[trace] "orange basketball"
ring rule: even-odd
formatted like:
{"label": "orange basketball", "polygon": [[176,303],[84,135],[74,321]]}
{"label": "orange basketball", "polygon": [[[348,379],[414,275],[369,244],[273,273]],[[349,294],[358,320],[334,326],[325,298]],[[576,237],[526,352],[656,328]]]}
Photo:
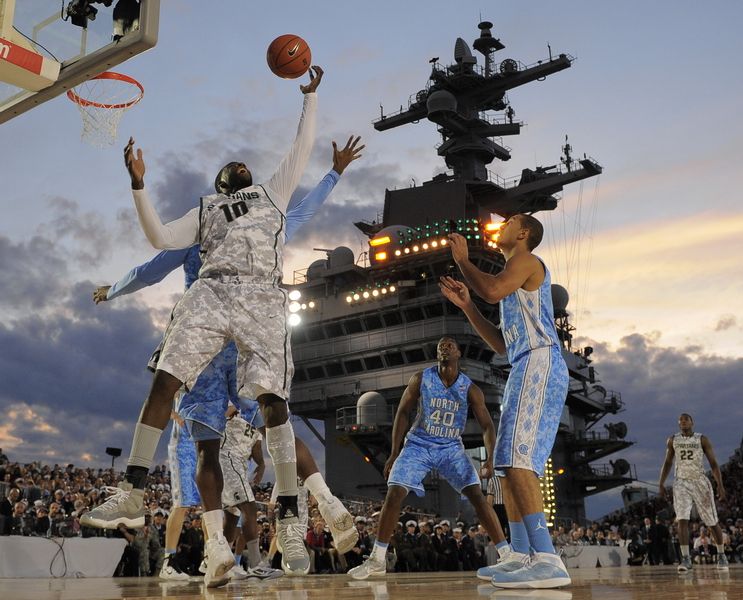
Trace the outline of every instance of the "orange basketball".
{"label": "orange basketball", "polygon": [[286,34],[276,38],[269,46],[267,52],[267,60],[270,70],[276,75],[283,78],[292,79],[300,77],[307,72],[311,65],[311,51],[305,40],[296,35],[290,34]]}

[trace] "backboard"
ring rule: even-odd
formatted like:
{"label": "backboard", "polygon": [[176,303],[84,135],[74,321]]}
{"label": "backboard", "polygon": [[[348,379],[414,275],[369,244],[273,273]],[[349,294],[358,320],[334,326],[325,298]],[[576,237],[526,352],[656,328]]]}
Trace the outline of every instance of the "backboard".
{"label": "backboard", "polygon": [[51,99],[142,52],[156,45],[159,26],[160,0],[0,0],[0,112],[0,124],[5,122]]}

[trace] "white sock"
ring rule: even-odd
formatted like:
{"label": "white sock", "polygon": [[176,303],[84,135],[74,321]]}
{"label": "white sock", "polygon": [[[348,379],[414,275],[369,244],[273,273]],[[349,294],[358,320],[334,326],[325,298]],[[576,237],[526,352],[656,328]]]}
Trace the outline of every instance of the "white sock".
{"label": "white sock", "polygon": [[219,537],[223,536],[223,526],[224,512],[220,509],[209,511],[204,512],[202,516],[203,522],[210,540],[212,539],[216,540]]}
{"label": "white sock", "polygon": [[248,564],[249,568],[254,568],[258,566],[261,561],[261,555],[259,545],[259,541],[257,538],[247,542],[246,547],[248,551]]}
{"label": "white sock", "polygon": [[682,557],[688,558],[689,556],[689,549],[688,545],[681,545],[680,550]]}
{"label": "white sock", "polygon": [[152,466],[153,460],[162,432],[162,430],[138,422],[136,425],[129,459],[126,466],[132,466],[143,467],[148,469]]}
{"label": "white sock", "polygon": [[723,555],[724,555],[725,551],[724,550],[724,544],[716,544],[716,545],[718,556]]}
{"label": "white sock", "polygon": [[266,428],[266,439],[268,452],[273,462],[276,478],[275,486],[278,496],[294,496],[298,495],[296,460],[296,453],[293,427],[288,421],[278,427]]}
{"label": "white sock", "polygon": [[322,476],[318,471],[305,479],[304,484],[318,502],[327,502],[332,498],[332,494]]}
{"label": "white sock", "polygon": [[386,562],[386,555],[388,544],[384,544],[378,541],[374,543],[372,552],[370,558],[379,562]]}

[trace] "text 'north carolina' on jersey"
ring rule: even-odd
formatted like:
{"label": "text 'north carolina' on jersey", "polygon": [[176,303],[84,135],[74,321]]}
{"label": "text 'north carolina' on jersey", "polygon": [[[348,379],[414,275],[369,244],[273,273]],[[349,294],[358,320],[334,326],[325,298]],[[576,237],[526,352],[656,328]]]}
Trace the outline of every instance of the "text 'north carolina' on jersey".
{"label": "text 'north carolina' on jersey", "polygon": [[529,291],[520,288],[500,301],[499,305],[500,317],[500,325],[506,346],[508,359],[512,363],[519,357],[534,349],[551,346],[560,346],[554,320],[554,312],[551,293],[551,279],[550,274],[543,262],[539,259],[545,270],[545,277],[543,282],[537,290]]}
{"label": "text 'north carolina' on jersey", "polygon": [[465,374],[460,372],[454,383],[449,387],[445,386],[439,375],[437,365],[423,371],[420,387],[420,396],[417,415],[407,437],[426,442],[441,443],[449,443],[453,441],[459,442],[466,423],[468,406],[467,398],[469,389],[472,382]]}
{"label": "text 'north carolina' on jersey", "polygon": [[199,274],[202,278],[221,276],[244,276],[252,278],[245,282],[273,284],[280,282],[282,277],[285,217],[262,185],[254,185],[229,195],[217,194],[201,198],[199,235],[203,265]]}
{"label": "text 'north carolina' on jersey", "polygon": [[676,433],[673,437],[674,460],[675,466],[674,474],[676,479],[696,479],[704,476],[703,453],[703,449],[701,440],[702,434],[694,432],[691,436],[685,436],[680,433]]}

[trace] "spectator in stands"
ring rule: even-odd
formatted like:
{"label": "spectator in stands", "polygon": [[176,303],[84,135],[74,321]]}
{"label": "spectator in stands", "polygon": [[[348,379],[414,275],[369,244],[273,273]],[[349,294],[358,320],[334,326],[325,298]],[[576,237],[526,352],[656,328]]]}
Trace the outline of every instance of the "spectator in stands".
{"label": "spectator in stands", "polygon": [[10,535],[11,523],[13,517],[15,504],[20,500],[20,490],[14,487],[9,490],[8,495],[0,501],[0,535]]}
{"label": "spectator in stands", "polygon": [[307,530],[305,542],[314,555],[314,572],[324,574],[330,573],[332,569],[332,564],[329,552],[328,542],[325,533],[325,522],[320,518],[315,520],[313,527]]}
{"label": "spectator in stands", "polygon": [[460,548],[460,558],[463,570],[467,571],[476,570],[485,565],[484,558],[484,552],[479,550],[475,544],[475,538],[477,534],[477,527],[472,526],[467,529],[466,535],[462,535],[461,540],[459,544]]}
{"label": "spectator in stands", "polygon": [[695,563],[700,564],[712,564],[713,560],[713,556],[716,552],[716,548],[712,543],[705,529],[702,529],[699,536],[694,540],[692,556]]}
{"label": "spectator in stands", "polygon": [[359,534],[359,538],[355,546],[345,556],[349,569],[359,565],[363,562],[365,556],[368,556],[371,550],[371,542],[367,530],[367,519],[363,516],[356,516],[355,523]]}
{"label": "spectator in stands", "polygon": [[397,557],[396,572],[415,572],[419,571],[418,559],[420,542],[417,533],[416,535],[417,523],[415,520],[411,519],[405,523],[405,530],[402,535],[396,549]]}
{"label": "spectator in stands", "polygon": [[15,503],[13,513],[11,517],[10,535],[30,535],[32,531],[33,521],[33,517],[26,515],[27,505],[25,501],[21,500]]}

